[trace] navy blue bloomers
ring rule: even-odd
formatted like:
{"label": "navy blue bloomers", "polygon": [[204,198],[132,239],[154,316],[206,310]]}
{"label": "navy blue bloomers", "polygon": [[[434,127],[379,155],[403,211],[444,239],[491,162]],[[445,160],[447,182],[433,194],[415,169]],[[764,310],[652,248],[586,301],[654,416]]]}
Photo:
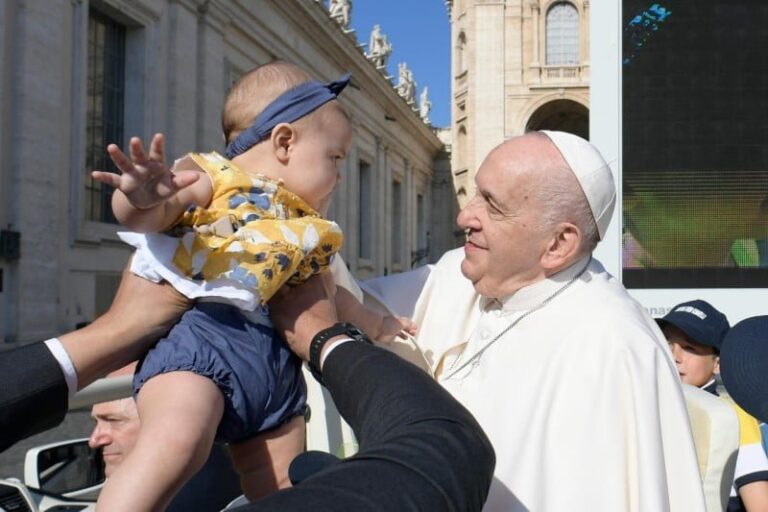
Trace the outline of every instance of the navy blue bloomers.
{"label": "navy blue bloomers", "polygon": [[148,352],[137,368],[133,383],[134,393],[138,394],[143,384],[156,375],[176,371],[188,371],[209,378],[217,385],[224,395],[224,413],[216,435],[217,441],[232,442],[243,441],[261,432],[278,426],[297,415],[303,415],[306,407],[306,387],[301,370],[301,362],[275,333],[271,327],[251,322],[234,306],[209,302],[201,302],[192,307],[158,344]]}

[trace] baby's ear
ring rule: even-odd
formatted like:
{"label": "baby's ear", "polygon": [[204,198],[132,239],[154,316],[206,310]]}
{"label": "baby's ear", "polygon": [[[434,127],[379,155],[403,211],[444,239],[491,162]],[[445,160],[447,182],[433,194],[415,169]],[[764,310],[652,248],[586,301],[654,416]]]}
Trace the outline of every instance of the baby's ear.
{"label": "baby's ear", "polygon": [[291,153],[291,147],[296,141],[296,131],[289,123],[279,123],[271,132],[270,140],[273,152],[278,160],[285,165],[289,161]]}

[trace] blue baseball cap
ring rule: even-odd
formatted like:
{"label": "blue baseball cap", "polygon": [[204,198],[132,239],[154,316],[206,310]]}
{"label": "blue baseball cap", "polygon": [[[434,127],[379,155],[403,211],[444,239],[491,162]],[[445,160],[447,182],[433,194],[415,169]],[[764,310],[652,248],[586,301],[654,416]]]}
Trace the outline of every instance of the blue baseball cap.
{"label": "blue baseball cap", "polygon": [[695,300],[676,305],[666,316],[655,320],[662,329],[665,325],[670,324],[678,328],[689,338],[696,343],[713,347],[719,352],[725,335],[730,330],[730,325],[725,315],[707,302],[702,300]]}
{"label": "blue baseball cap", "polygon": [[735,402],[751,415],[760,421],[768,423],[768,316],[759,316],[746,319],[734,325],[725,337],[720,355],[720,372],[726,389]]}

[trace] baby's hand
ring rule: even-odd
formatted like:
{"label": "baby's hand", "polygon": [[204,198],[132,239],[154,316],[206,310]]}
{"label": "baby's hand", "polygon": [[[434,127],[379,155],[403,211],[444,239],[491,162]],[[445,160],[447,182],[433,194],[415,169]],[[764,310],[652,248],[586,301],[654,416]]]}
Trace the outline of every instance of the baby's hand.
{"label": "baby's hand", "polygon": [[121,174],[108,172],[94,171],[91,176],[97,181],[111,185],[122,192],[133,207],[139,210],[149,209],[168,200],[180,190],[199,180],[200,173],[192,171],[172,172],[164,165],[164,138],[162,134],[156,134],[151,141],[149,156],[145,152],[141,141],[137,136],[130,139],[130,158],[123,153],[117,145],[111,143],[107,149],[109,155]]}
{"label": "baby's hand", "polygon": [[416,334],[417,330],[417,326],[410,318],[392,315],[388,315],[383,317],[380,331],[375,341],[386,343],[392,343],[396,338],[405,339]]}

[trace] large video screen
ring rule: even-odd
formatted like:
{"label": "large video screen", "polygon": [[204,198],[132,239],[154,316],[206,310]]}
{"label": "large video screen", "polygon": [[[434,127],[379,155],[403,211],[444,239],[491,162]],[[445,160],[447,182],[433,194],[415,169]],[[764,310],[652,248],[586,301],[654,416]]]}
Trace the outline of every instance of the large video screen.
{"label": "large video screen", "polygon": [[623,282],[629,288],[711,288],[768,286],[768,2],[753,0],[711,0],[650,2],[639,0],[623,0],[622,92]]}

